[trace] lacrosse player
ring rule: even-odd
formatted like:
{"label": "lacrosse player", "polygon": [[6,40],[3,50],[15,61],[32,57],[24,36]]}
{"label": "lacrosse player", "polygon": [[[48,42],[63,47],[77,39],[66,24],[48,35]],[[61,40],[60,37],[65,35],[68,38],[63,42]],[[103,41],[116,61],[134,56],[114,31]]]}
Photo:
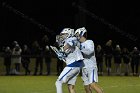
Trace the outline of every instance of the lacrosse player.
{"label": "lacrosse player", "polygon": [[[55,84],[56,85],[56,89],[57,93],[63,93],[62,88],[62,84],[67,82],[68,86],[69,93],[75,93],[74,85],[75,85],[77,77],[80,71],[80,68],[84,65],[83,62],[83,56],[80,50],[76,45],[77,39],[76,37],[73,37],[74,33],[74,29],[68,28],[64,28],[60,34],[59,39],[58,41],[62,41],[60,42],[59,43],[61,47],[61,51],[57,50],[58,49],[54,50],[60,59],[62,59],[66,64],[66,66],[61,73],[58,78]],[[52,49],[55,49],[53,46]]]}
{"label": "lacrosse player", "polygon": [[82,78],[84,82],[84,85],[86,93],[92,93],[91,89],[93,89],[98,93],[103,93],[102,89],[97,85],[98,80],[97,65],[95,56],[94,43],[92,40],[87,40],[87,32],[86,34],[87,30],[86,31],[85,27],[81,27],[83,28],[80,28],[75,31],[75,35],[80,43],[81,43],[80,45],[80,49],[83,55],[84,59],[83,61],[85,65],[82,69]]}

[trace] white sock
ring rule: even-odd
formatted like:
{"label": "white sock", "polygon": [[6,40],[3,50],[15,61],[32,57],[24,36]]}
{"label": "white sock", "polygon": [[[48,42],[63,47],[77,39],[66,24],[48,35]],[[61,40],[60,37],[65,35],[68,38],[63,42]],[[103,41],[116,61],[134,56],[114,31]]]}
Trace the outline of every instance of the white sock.
{"label": "white sock", "polygon": [[58,81],[57,80],[55,84],[56,86],[56,90],[57,92],[55,93],[63,93],[62,90],[62,82]]}

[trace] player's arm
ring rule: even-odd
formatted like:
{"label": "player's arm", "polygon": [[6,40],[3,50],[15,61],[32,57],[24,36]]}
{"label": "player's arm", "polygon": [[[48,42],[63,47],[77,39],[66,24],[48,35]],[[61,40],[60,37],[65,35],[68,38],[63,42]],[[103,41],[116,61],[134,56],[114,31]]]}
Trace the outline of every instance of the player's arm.
{"label": "player's arm", "polygon": [[80,51],[83,53],[85,54],[83,55],[90,55],[94,53],[94,45],[95,44],[91,43],[87,45],[86,44],[86,48],[84,48]]}
{"label": "player's arm", "polygon": [[63,47],[61,48],[64,53],[67,54],[67,55],[75,50],[75,45],[73,41],[74,40],[68,39],[65,43]]}
{"label": "player's arm", "polygon": [[86,45],[85,44],[85,49],[84,47],[81,51],[83,55],[83,57],[89,59],[93,56],[95,56],[94,45],[94,43],[90,42]]}

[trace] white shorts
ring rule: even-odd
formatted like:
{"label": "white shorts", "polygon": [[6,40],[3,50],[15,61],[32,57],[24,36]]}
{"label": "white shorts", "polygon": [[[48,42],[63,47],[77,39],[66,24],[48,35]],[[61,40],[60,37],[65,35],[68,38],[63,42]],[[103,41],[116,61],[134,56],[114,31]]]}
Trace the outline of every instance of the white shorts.
{"label": "white shorts", "polygon": [[70,84],[75,85],[76,80],[78,75],[80,72],[80,67],[65,67],[58,78],[57,81],[61,81],[59,82]]}
{"label": "white shorts", "polygon": [[98,82],[98,72],[96,71],[98,71],[97,67],[89,68],[87,68],[83,67],[82,70],[82,78],[84,82],[84,85],[88,85],[94,82]]}

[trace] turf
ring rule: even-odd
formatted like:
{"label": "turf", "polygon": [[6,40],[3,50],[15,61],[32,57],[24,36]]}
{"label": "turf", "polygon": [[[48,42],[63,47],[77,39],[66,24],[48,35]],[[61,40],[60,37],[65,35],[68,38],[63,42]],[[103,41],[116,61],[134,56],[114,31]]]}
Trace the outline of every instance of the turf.
{"label": "turf", "polygon": [[[0,93],[56,93],[55,82],[57,78],[57,76],[0,76]],[[99,76],[99,83],[98,83],[103,89],[105,93],[140,93],[140,78],[138,77],[134,77],[114,76]],[[83,86],[82,79],[81,81],[80,75],[77,80],[76,87],[76,92],[79,93],[85,93]],[[66,87],[65,83],[63,87],[64,93],[68,93],[67,86]]]}

